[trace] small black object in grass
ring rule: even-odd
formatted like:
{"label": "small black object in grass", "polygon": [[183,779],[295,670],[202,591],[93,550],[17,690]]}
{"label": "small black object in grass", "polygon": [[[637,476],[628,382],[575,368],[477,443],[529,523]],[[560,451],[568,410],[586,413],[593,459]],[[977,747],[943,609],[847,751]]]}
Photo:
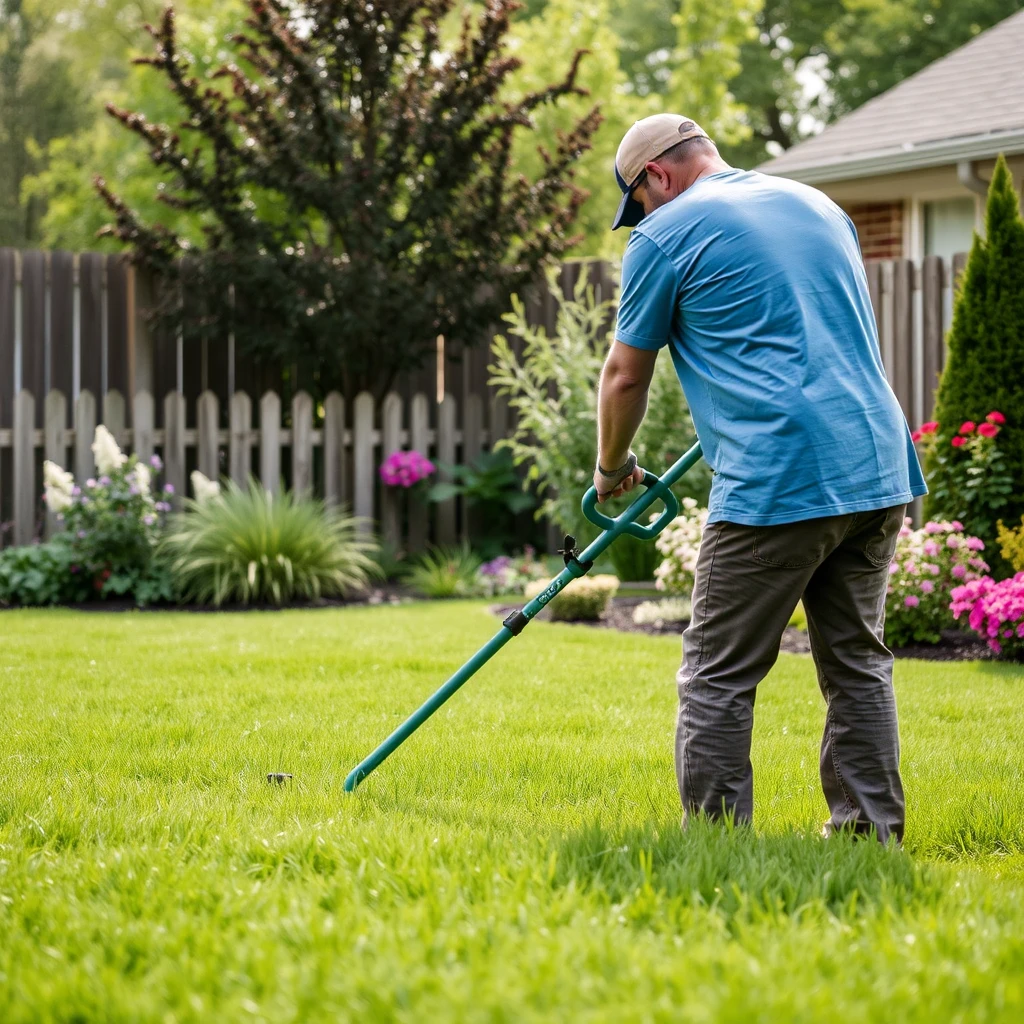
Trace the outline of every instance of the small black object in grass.
{"label": "small black object in grass", "polygon": [[267,779],[268,783],[284,784],[289,780],[293,778],[293,774],[285,772],[272,772],[267,774]]}

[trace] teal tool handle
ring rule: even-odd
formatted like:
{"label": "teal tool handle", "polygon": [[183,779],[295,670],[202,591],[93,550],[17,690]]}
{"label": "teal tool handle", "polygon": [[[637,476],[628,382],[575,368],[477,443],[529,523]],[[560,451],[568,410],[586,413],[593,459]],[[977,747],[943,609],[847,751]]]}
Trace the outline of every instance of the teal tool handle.
{"label": "teal tool handle", "polygon": [[[414,732],[499,650],[516,635],[573,579],[585,575],[596,560],[615,539],[624,533],[643,539],[653,539],[677,514],[679,506],[670,489],[702,456],[700,445],[696,443],[659,478],[645,471],[643,483],[647,489],[617,517],[610,518],[597,510],[597,491],[592,487],[584,497],[582,505],[586,517],[604,530],[581,554],[573,549],[565,552],[565,567],[549,585],[520,611],[513,612],[503,623],[501,629],[479,650],[418,709],[347,775],[343,790],[350,792]],[[656,521],[645,527],[634,521],[659,498],[665,503],[665,510]],[[566,548],[572,548],[573,538],[567,538]]]}
{"label": "teal tool handle", "polygon": [[[621,530],[619,520],[623,517],[613,518],[598,511],[598,491],[592,486],[586,493],[582,502],[582,509],[585,516],[589,521],[605,530],[614,531],[616,536],[625,533],[643,540],[652,540],[675,518],[679,510],[678,500],[667,485],[658,477],[645,469],[642,484],[649,491],[653,490],[655,498],[661,498],[665,505],[663,513],[651,524],[644,526],[634,521],[624,521]],[[631,510],[627,509],[623,516]]]}

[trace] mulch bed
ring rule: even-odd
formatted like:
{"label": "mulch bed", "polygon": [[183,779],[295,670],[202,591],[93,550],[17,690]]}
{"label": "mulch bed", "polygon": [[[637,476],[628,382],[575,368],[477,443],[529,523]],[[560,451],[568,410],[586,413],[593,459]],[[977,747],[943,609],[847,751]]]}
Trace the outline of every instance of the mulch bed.
{"label": "mulch bed", "polygon": [[[982,660],[991,658],[991,652],[985,642],[971,635],[956,630],[944,631],[940,645],[918,644],[892,649],[896,657],[943,661]],[[633,611],[636,606],[652,598],[639,597],[613,598],[608,610],[600,620],[566,624],[599,628],[610,628],[625,632],[653,635],[680,635],[687,623],[637,624],[633,622]],[[794,627],[787,627],[782,639],[781,652],[797,654],[810,654],[810,645],[807,633]],[[504,619],[510,612],[523,608],[522,604],[492,606],[492,612]]]}

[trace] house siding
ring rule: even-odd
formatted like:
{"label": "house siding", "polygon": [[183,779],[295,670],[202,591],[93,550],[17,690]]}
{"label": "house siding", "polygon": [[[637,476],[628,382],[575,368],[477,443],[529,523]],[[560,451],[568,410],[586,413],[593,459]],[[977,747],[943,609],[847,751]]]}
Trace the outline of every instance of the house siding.
{"label": "house siding", "polygon": [[862,255],[865,260],[878,259],[903,259],[903,228],[904,206],[903,201],[882,203],[854,204],[844,206],[855,226],[858,234]]}

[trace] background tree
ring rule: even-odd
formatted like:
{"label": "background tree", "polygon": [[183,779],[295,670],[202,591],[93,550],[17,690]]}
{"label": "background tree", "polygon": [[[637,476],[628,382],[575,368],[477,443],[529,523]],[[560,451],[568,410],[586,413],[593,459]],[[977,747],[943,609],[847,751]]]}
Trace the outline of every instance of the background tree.
{"label": "background tree", "polygon": [[588,145],[601,116],[593,108],[561,136],[532,181],[517,173],[512,157],[517,134],[530,130],[532,112],[567,95],[579,95],[577,56],[563,80],[509,103],[501,99],[502,88],[520,62],[505,51],[513,0],[493,0],[475,14],[466,14],[454,46],[443,45],[443,21],[455,8],[455,0],[318,0],[290,6],[277,0],[249,0],[246,30],[233,37],[238,59],[201,78],[179,45],[172,10],[153,33],[157,52],[139,61],[159,71],[185,114],[175,129],[116,106],[110,113],[145,141],[164,178],[161,200],[198,218],[202,226],[202,245],[142,219],[102,181],[97,185],[117,219],[109,231],[131,247],[133,258],[168,283],[158,315],[182,324],[187,335],[222,340],[228,330],[225,297],[232,284],[236,298],[231,326],[242,351],[259,359],[285,360],[350,395],[363,388],[386,391],[398,373],[421,364],[439,333],[457,342],[475,342],[506,307],[509,293],[534,280],[547,260],[568,250],[582,194],[573,184],[573,163]]}
{"label": "background tree", "polygon": [[[1012,525],[1024,514],[1024,220],[1006,161],[998,158],[988,192],[985,238],[975,237],[954,306],[952,326],[948,336],[948,358],[938,388],[935,418],[940,424],[934,457],[929,460],[928,476],[931,493],[928,504],[929,515],[963,517],[963,510],[949,505],[949,495],[957,495],[969,456],[967,449],[953,449],[949,443],[965,421],[981,423],[990,411],[1002,412],[1007,421],[997,441],[1015,491],[997,516]],[[983,536],[986,541],[994,541],[996,515],[992,515]]]}
{"label": "background tree", "polygon": [[76,130],[84,116],[83,104],[69,69],[48,31],[50,24],[43,11],[20,0],[0,0],[0,245],[23,246],[38,240],[42,206],[37,199],[22,197],[22,182],[40,166],[47,145],[51,140]]}

